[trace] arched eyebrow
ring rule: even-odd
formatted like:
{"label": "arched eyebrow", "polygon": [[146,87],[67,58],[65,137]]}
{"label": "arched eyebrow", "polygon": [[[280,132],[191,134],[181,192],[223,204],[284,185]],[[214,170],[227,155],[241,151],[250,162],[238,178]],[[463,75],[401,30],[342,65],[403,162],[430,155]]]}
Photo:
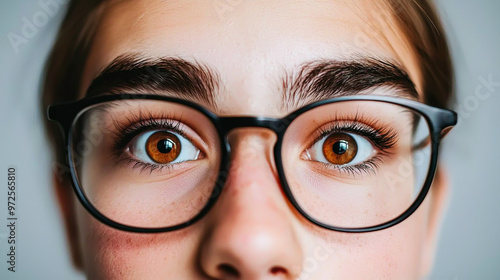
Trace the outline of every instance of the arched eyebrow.
{"label": "arched eyebrow", "polygon": [[221,83],[217,72],[200,63],[192,62],[179,58],[173,57],[147,58],[135,53],[121,55],[117,57],[107,66],[100,73],[91,83],[86,93],[85,97],[90,97],[98,95],[127,93],[150,94],[164,94],[192,100],[215,107],[215,95],[218,90]]}
{"label": "arched eyebrow", "polygon": [[[357,58],[352,60],[316,60],[302,64],[297,69],[285,70],[280,77],[281,83],[278,87],[283,101],[280,107],[287,111],[298,107],[304,104],[320,100],[344,96],[360,94],[369,90],[383,86],[389,89],[384,94],[416,100],[419,100],[419,96],[408,74],[400,67],[389,61],[372,58]],[[217,97],[223,87],[219,73],[206,65],[176,57],[146,58],[138,54],[133,53],[119,56],[110,63],[91,83],[85,97],[107,94],[134,93],[163,94],[200,102],[215,109],[221,99]]]}
{"label": "arched eyebrow", "polygon": [[319,60],[305,63],[298,67],[298,71],[286,72],[282,81],[283,109],[290,109],[297,108],[304,104],[326,99],[351,95],[370,94],[369,91],[376,88],[384,87],[384,94],[420,101],[420,99],[412,81],[407,73],[400,67],[391,61],[367,57],[363,57],[357,59],[340,61],[336,60]]}

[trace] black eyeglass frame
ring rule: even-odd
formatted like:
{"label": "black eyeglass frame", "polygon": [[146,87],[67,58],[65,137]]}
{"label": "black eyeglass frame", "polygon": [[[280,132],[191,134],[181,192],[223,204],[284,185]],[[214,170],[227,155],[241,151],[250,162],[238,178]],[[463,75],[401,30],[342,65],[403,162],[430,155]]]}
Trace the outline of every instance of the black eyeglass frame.
{"label": "black eyeglass frame", "polygon": [[[221,159],[218,174],[228,174],[231,149],[227,137],[230,131],[237,128],[250,127],[266,128],[272,130],[277,136],[277,140],[274,146],[274,158],[282,189],[290,202],[301,215],[314,224],[326,229],[342,232],[356,233],[376,231],[388,228],[401,222],[410,216],[418,208],[425,198],[431,186],[437,165],[440,140],[457,122],[457,114],[453,111],[430,106],[410,99],[388,96],[366,95],[353,95],[318,101],[304,106],[281,118],[255,117],[246,116],[234,117],[219,117],[206,108],[194,102],[174,97],[159,95],[122,93],[124,94],[106,95],[82,99],[67,103],[49,106],[47,110],[48,119],[57,122],[62,129],[66,151],[66,158],[70,168],[73,189],[79,201],[90,214],[104,224],[123,231],[143,233],[154,233],[174,231],[188,226],[203,218],[216,202],[225,185],[225,178],[218,180],[205,206],[193,217],[188,221],[173,226],[158,228],[144,228],[125,225],[110,219],[101,213],[92,205],[80,186],[75,171],[71,142],[73,125],[79,115],[89,107],[102,103],[120,100],[154,100],[171,102],[189,107],[205,115],[211,122],[217,130],[221,147]],[[425,119],[430,130],[431,148],[431,158],[428,172],[422,189],[413,203],[407,210],[392,220],[374,226],[355,228],[336,227],[320,222],[304,211],[294,197],[286,179],[281,154],[282,143],[287,127],[300,115],[310,110],[323,105],[347,101],[371,101],[395,104],[411,109],[421,114]]]}

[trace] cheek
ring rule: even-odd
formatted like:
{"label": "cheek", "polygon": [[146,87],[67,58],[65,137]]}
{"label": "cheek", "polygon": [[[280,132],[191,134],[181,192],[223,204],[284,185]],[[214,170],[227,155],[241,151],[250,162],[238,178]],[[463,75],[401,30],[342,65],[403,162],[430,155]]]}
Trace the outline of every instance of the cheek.
{"label": "cheek", "polygon": [[[167,275],[173,279],[180,279],[185,276],[186,271],[195,271],[191,260],[195,258],[196,248],[200,241],[191,233],[197,231],[196,225],[185,229],[168,233],[152,234],[129,233],[111,228],[101,223],[89,215],[81,206],[77,206],[78,229],[80,246],[88,279],[162,279]],[[183,275],[177,275],[181,271]]]}
{"label": "cheek", "polygon": [[[309,249],[304,261],[304,277],[311,279],[335,275],[339,279],[418,279],[422,252],[424,248],[426,235],[428,206],[426,200],[415,213],[403,222],[385,230],[368,233],[357,234],[332,232],[311,227],[308,233]],[[309,235],[313,231],[313,238]]]}

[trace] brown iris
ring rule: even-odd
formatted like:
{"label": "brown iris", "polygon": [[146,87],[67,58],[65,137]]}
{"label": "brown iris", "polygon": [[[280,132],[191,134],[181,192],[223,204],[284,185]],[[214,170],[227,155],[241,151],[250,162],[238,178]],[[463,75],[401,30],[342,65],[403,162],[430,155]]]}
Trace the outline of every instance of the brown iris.
{"label": "brown iris", "polygon": [[172,162],[177,158],[180,153],[181,149],[181,145],[178,137],[171,133],[164,131],[154,132],[147,140],[146,145],[146,151],[150,158],[157,163],[163,164]]}
{"label": "brown iris", "polygon": [[357,145],[355,139],[351,136],[345,133],[335,133],[329,136],[328,136],[323,145],[323,153],[325,157],[329,162],[333,164],[340,165],[346,164],[352,161],[355,157],[357,153]]}

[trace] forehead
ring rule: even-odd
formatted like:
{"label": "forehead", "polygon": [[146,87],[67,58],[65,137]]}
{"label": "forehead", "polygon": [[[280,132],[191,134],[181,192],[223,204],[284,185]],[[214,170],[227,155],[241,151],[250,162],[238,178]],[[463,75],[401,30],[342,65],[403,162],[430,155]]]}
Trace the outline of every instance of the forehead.
{"label": "forehead", "polygon": [[136,52],[148,57],[176,56],[200,62],[217,70],[227,92],[237,92],[239,97],[244,96],[249,98],[234,98],[234,95],[226,96],[234,106],[240,103],[250,108],[252,100],[280,98],[279,94],[271,94],[277,84],[271,82],[282,69],[290,69],[306,61],[317,59],[331,59],[335,60],[350,59],[360,54],[398,62],[408,73],[419,89],[419,75],[413,55],[402,37],[387,18],[381,18],[387,11],[369,1],[294,1],[284,0],[262,1],[237,1],[233,0],[199,1],[127,0],[129,1],[107,1],[87,62],[83,79],[83,91],[100,71],[115,58],[125,53]]}

